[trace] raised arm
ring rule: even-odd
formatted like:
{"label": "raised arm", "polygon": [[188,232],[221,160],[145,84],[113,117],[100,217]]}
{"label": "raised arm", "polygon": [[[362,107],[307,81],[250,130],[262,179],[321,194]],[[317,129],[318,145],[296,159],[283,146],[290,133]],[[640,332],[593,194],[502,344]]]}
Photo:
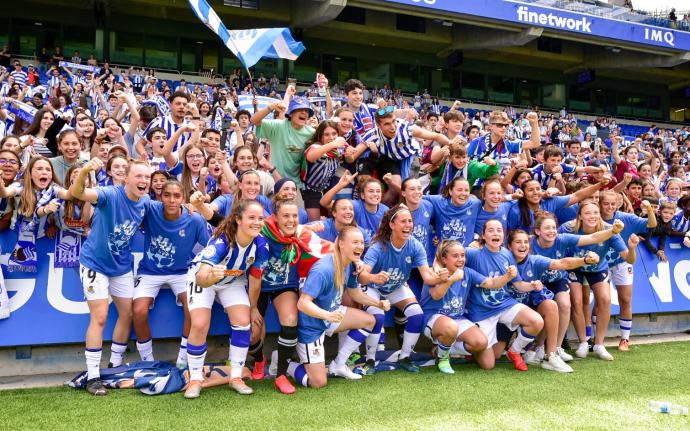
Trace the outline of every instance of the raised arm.
{"label": "raised arm", "polygon": [[103,168],[104,164],[99,158],[93,158],[80,170],[77,178],[70,188],[69,191],[74,198],[94,204],[98,199],[98,194],[95,188],[86,188],[85,185],[87,180],[90,176],[91,172],[95,172]]}
{"label": "raised arm", "polygon": [[320,201],[320,205],[326,209],[330,208],[338,192],[339,192],[353,181],[359,173],[351,174],[346,170],[341,177],[336,185],[326,192],[323,196]]}
{"label": "raised arm", "polygon": [[614,220],[614,222],[611,229],[606,229],[591,234],[585,235],[580,235],[577,245],[579,247],[605,242],[609,239],[614,235],[620,233],[624,228],[624,223],[620,220]]}
{"label": "raised arm", "polygon": [[538,123],[538,115],[534,112],[529,112],[526,117],[529,122],[531,129],[530,140],[522,142],[522,150],[528,150],[537,148],[541,145],[540,138],[540,131]]}
{"label": "raised arm", "polygon": [[264,118],[268,115],[273,112],[281,113],[286,111],[287,106],[283,101],[278,101],[264,108],[260,109],[251,116],[250,122],[256,126],[260,126]]}

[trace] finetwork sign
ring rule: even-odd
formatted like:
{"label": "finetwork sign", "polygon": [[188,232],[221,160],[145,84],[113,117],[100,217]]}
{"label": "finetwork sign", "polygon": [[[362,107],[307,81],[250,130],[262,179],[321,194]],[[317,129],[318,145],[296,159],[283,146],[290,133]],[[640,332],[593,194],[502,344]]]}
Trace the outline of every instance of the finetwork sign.
{"label": "finetwork sign", "polygon": [[584,16],[578,19],[568,18],[551,13],[530,12],[528,7],[524,6],[520,6],[517,10],[518,21],[528,23],[542,25],[547,25],[551,27],[579,31],[587,33],[592,33],[591,26],[593,22],[589,20]]}

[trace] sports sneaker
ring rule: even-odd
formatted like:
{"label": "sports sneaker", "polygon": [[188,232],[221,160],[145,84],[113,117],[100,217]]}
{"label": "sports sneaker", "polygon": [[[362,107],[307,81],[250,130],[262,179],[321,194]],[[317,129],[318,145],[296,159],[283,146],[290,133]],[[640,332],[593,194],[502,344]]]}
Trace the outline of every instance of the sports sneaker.
{"label": "sports sneaker", "polygon": [[281,375],[276,378],[274,384],[279,391],[284,394],[292,394],[296,392],[296,389],[285,375]]}
{"label": "sports sneaker", "polygon": [[524,358],[524,362],[530,365],[540,365],[543,359],[543,356],[540,356],[538,352],[533,350],[530,350],[525,353],[523,357]]}
{"label": "sports sneaker", "polygon": [[346,364],[336,364],[333,360],[328,367],[329,373],[349,380],[358,380],[362,378],[362,376],[353,372]]}
{"label": "sports sneaker", "polygon": [[277,374],[278,360],[278,354],[277,350],[273,350],[271,354],[271,359],[269,367],[269,375],[272,376],[276,376]]}
{"label": "sports sneaker", "polygon": [[507,356],[514,365],[514,368],[519,371],[528,371],[528,368],[523,359],[520,353],[514,352],[510,351],[512,350],[507,350],[506,353]]}
{"label": "sports sneaker", "polygon": [[574,360],[573,356],[567,353],[563,348],[559,347],[556,351],[557,354],[560,358],[562,360],[565,362],[569,362]]}
{"label": "sports sneaker", "polygon": [[355,371],[356,373],[364,375],[374,375],[376,372],[376,364],[375,360],[371,359],[367,359],[364,364],[360,365]]}
{"label": "sports sneaker", "polygon": [[572,373],[573,369],[561,359],[557,353],[551,352],[547,357],[541,364],[542,368],[547,370],[559,372],[564,373]]}
{"label": "sports sneaker", "polygon": [[608,361],[613,361],[614,359],[612,355],[607,352],[606,348],[602,345],[595,345],[593,349],[594,356],[595,356],[600,359]]}
{"label": "sports sneaker", "polygon": [[255,361],[254,366],[251,372],[251,379],[254,380],[261,380],[264,378],[265,372],[266,360],[265,357],[263,361]]}
{"label": "sports sneaker", "polygon": [[412,362],[409,356],[407,357],[398,359],[397,363],[399,367],[409,372],[418,373],[420,370],[420,368]]}
{"label": "sports sneaker", "polygon": [[199,397],[202,387],[202,382],[198,380],[190,380],[190,381],[185,391],[184,396],[187,399],[194,399]]}
{"label": "sports sneaker", "polygon": [[628,352],[629,350],[629,340],[625,339],[621,339],[618,346],[618,350],[622,352]]}
{"label": "sports sneaker", "polygon": [[86,386],[86,391],[95,396],[103,396],[107,395],[107,390],[105,386],[101,382],[100,378],[94,378],[87,381]]}
{"label": "sports sneaker", "polygon": [[592,335],[587,341],[589,349],[589,352],[593,352],[594,342],[594,338]]}
{"label": "sports sneaker", "polygon": [[349,357],[346,362],[347,367],[354,367],[361,358],[360,354],[356,352],[353,352]]}
{"label": "sports sneaker", "polygon": [[586,358],[589,352],[589,344],[586,342],[583,342],[579,343],[577,348],[575,352],[575,356],[579,358]]}
{"label": "sports sneaker", "polygon": [[437,364],[438,368],[442,373],[447,374],[454,374],[455,372],[451,366],[449,358],[441,358],[443,359],[438,359],[438,363]]}
{"label": "sports sneaker", "polygon": [[254,392],[252,388],[246,385],[242,378],[236,377],[238,378],[232,378],[229,383],[230,387],[234,390],[241,395],[250,395]]}

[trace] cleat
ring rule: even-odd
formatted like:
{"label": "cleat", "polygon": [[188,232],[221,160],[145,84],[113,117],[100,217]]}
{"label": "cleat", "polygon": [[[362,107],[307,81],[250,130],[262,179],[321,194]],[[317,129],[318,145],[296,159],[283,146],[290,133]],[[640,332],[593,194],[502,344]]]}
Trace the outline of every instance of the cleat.
{"label": "cleat", "polygon": [[361,359],[361,355],[359,353],[355,352],[353,352],[348,359],[347,358],[346,365],[349,367],[354,367],[359,360]]}
{"label": "cleat", "polygon": [[229,386],[239,394],[242,395],[250,395],[254,392],[252,388],[246,385],[242,378],[236,377],[238,378],[232,378],[229,383]]}
{"label": "cleat", "polygon": [[108,392],[105,386],[101,382],[100,378],[94,378],[87,381],[86,386],[86,391],[95,396],[105,396]]}
{"label": "cleat", "polygon": [[613,356],[609,353],[603,345],[596,345],[593,350],[594,356],[600,359],[607,361],[612,361],[614,360]]}
{"label": "cleat", "polygon": [[586,358],[589,352],[589,346],[587,342],[580,342],[575,352],[575,356],[579,358]]}
{"label": "cleat", "polygon": [[372,375],[376,373],[376,365],[375,360],[369,359],[363,364],[359,368],[364,375]]}
{"label": "cleat", "polygon": [[254,366],[251,372],[251,379],[254,380],[261,380],[264,378],[265,372],[266,360],[265,357],[263,361],[255,361]]}
{"label": "cleat", "polygon": [[514,368],[519,371],[528,371],[528,368],[523,359],[520,353],[513,352],[507,349],[506,354],[507,356],[514,365]]}
{"label": "cleat", "polygon": [[573,356],[564,351],[563,348],[559,347],[556,351],[557,354],[560,358],[562,360],[565,362],[569,362],[574,360]]}
{"label": "cleat", "polygon": [[274,382],[275,387],[279,391],[284,394],[292,394],[296,392],[296,389],[285,375],[281,375],[276,378]]}
{"label": "cleat", "polygon": [[572,373],[573,369],[567,364],[563,361],[557,353],[553,352],[547,356],[547,358],[541,363],[541,367],[546,370],[554,371],[562,373]]}
{"label": "cleat", "polygon": [[349,380],[358,380],[363,377],[359,374],[355,373],[345,364],[337,364],[332,361],[328,368],[329,373],[336,376],[342,377]]}
{"label": "cleat", "polygon": [[190,381],[185,391],[184,396],[187,399],[192,399],[199,398],[202,387],[202,382],[198,380],[190,380]]}
{"label": "cleat", "polygon": [[455,372],[451,366],[449,358],[442,358],[444,359],[439,359],[437,364],[438,368],[442,373],[447,374],[455,374]]}
{"label": "cleat", "polygon": [[397,362],[400,368],[401,368],[409,372],[416,373],[420,372],[420,368],[411,361],[410,357],[406,357],[404,358],[399,358]]}
{"label": "cleat", "polygon": [[542,364],[543,356],[540,357],[538,353],[533,350],[529,350],[531,351],[527,351],[524,355],[524,362],[530,365],[538,365]]}
{"label": "cleat", "polygon": [[627,352],[630,350],[629,347],[629,340],[625,339],[621,339],[618,346],[618,350],[622,352]]}

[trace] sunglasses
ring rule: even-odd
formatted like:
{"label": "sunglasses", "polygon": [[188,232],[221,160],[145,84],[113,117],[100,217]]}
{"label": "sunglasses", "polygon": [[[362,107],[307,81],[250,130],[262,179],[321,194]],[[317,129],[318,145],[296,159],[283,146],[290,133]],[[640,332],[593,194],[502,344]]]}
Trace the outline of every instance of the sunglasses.
{"label": "sunglasses", "polygon": [[378,109],[376,112],[377,116],[381,117],[391,113],[394,112],[395,108],[394,106],[386,106],[386,107]]}
{"label": "sunglasses", "polygon": [[503,127],[508,127],[509,123],[491,123],[495,126],[500,128]]}

